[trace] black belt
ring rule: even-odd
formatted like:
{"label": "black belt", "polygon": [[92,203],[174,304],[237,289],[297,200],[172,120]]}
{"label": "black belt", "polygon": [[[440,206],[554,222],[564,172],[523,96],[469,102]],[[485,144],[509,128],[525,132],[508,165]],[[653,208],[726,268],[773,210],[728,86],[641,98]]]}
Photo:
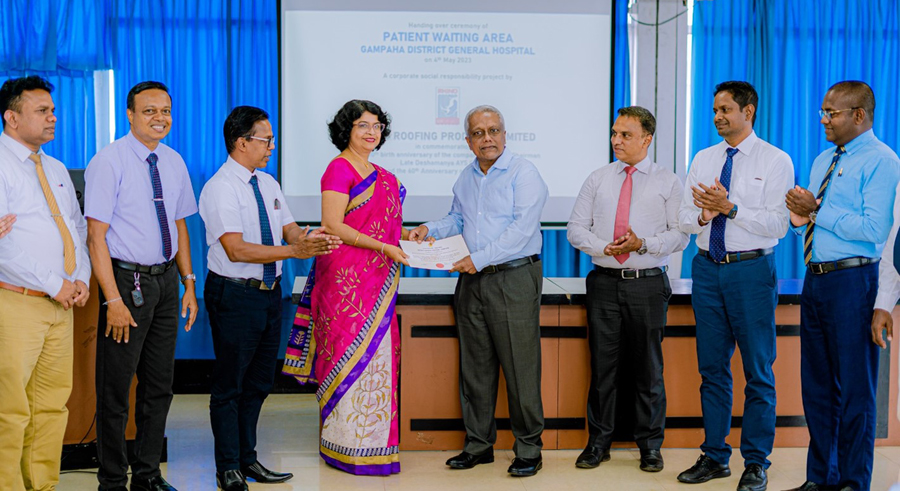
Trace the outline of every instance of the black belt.
{"label": "black belt", "polygon": [[754,259],[772,254],[774,253],[774,248],[766,248],[764,249],[757,249],[753,250],[727,253],[725,257],[722,261],[716,261],[707,250],[699,249],[698,254],[707,258],[711,261],[720,264],[734,263],[737,262]]}
{"label": "black belt", "polygon": [[480,271],[482,273],[491,274],[535,263],[540,261],[540,256],[537,254],[495,265],[491,265],[487,266]]}
{"label": "black belt", "polygon": [[646,277],[652,277],[664,274],[667,270],[667,266],[645,269],[622,269],[608,268],[595,265],[594,269],[599,272],[607,275],[617,277],[623,279],[636,279]]}
{"label": "black belt", "polygon": [[835,261],[815,263],[810,262],[807,266],[807,270],[813,274],[825,274],[833,271],[864,266],[867,265],[876,263],[880,260],[879,258],[857,257],[851,257]]}
{"label": "black belt", "polygon": [[227,281],[232,282],[251,289],[268,290],[272,290],[280,283],[281,276],[276,277],[275,281],[271,287],[266,286],[261,280],[250,278],[240,278],[226,277],[218,274],[210,270],[209,275],[211,276],[220,278]]}
{"label": "black belt", "polygon": [[148,266],[124,261],[112,258],[112,265],[118,268],[129,271],[146,274],[153,276],[162,274],[169,270],[175,263],[174,259],[167,262]]}

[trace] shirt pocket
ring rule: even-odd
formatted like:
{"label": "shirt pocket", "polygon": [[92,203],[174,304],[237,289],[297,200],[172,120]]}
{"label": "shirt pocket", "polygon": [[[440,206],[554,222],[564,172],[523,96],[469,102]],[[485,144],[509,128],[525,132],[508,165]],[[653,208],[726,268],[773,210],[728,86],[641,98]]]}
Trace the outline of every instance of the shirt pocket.
{"label": "shirt pocket", "polygon": [[735,186],[733,199],[729,199],[740,206],[751,208],[761,208],[765,207],[765,180],[759,176],[749,176],[745,178],[739,179]]}

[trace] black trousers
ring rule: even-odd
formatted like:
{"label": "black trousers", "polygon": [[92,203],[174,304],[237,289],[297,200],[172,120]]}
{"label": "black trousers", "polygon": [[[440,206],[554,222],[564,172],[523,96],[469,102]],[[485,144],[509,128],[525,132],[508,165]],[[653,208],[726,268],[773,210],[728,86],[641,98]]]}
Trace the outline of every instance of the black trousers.
{"label": "black trousers", "polygon": [[273,387],[281,336],[282,301],[280,284],[270,291],[255,289],[229,281],[211,271],[206,281],[204,297],[210,321],[216,360],[211,382],[210,417],[215,443],[215,457],[217,472],[236,470],[256,462],[257,425],[262,406]]}
{"label": "black trousers", "polygon": [[476,455],[484,453],[491,449],[496,440],[496,422],[494,417],[498,392],[499,368],[502,367],[506,380],[511,427],[516,440],[513,447],[516,457],[535,458],[541,453],[544,422],[541,394],[540,300],[542,284],[542,264],[539,262],[491,274],[480,273],[460,275],[455,294],[454,301],[460,348],[460,391],[463,419],[466,430],[465,451]]}
{"label": "black trousers", "polygon": [[587,408],[589,435],[588,445],[609,448],[612,442],[616,411],[617,381],[620,369],[632,373],[635,386],[635,420],[634,437],[639,449],[659,449],[663,441],[666,410],[666,399],[663,375],[662,343],[668,303],[671,291],[667,275],[632,279],[617,278],[594,270],[588,276],[586,282],[586,299],[591,367],[591,378]]}
{"label": "black trousers", "polygon": [[[174,357],[179,315],[179,280],[177,268],[173,267],[161,275],[140,274],[139,280],[145,304],[139,308],[133,305],[131,292],[135,289],[135,273],[113,267],[114,274],[119,293],[138,326],[131,328],[129,342],[116,343],[112,336],[104,337],[107,320],[107,307],[100,305],[96,356],[97,436],[97,448],[99,465],[98,478],[101,489],[126,485],[128,464],[125,435],[129,406],[129,393],[133,377],[137,375],[135,418],[137,431],[134,448],[135,460],[132,466],[133,477],[147,479],[160,475],[159,464],[164,440],[166,420],[173,396]],[[101,304],[106,301],[101,290],[100,297]]]}

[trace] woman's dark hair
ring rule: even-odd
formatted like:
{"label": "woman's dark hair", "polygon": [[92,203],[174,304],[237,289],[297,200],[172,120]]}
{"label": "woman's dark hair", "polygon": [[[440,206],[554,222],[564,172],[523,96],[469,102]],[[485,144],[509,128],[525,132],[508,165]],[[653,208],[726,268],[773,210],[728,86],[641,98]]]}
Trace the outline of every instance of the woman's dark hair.
{"label": "woman's dark hair", "polygon": [[375,150],[380,149],[387,139],[391,132],[390,125],[391,120],[389,114],[383,111],[378,105],[373,102],[365,100],[351,100],[344,104],[342,108],[337,112],[333,119],[328,125],[329,132],[332,143],[341,151],[345,150],[349,144],[351,131],[353,128],[353,122],[360,118],[366,111],[375,115],[380,123],[386,125],[381,134],[381,139]]}
{"label": "woman's dark hair", "polygon": [[231,154],[234,150],[236,141],[240,138],[246,138],[254,135],[251,132],[256,122],[269,120],[269,115],[263,110],[259,108],[250,106],[237,106],[231,112],[225,120],[223,132],[227,153]]}

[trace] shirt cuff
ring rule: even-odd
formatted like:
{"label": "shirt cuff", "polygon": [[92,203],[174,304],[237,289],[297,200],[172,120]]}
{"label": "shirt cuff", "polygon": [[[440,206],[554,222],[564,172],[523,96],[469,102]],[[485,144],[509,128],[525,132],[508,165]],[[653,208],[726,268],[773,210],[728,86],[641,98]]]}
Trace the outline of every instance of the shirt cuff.
{"label": "shirt cuff", "polygon": [[427,236],[430,236],[435,238],[436,239],[440,239],[442,238],[436,229],[437,228],[436,223],[437,222],[427,222],[423,224],[428,230]]}
{"label": "shirt cuff", "polygon": [[879,291],[877,295],[875,303],[873,308],[885,310],[890,313],[892,312],[894,307],[897,305],[897,301],[896,294],[892,295],[893,291],[889,292],[883,291]]}
{"label": "shirt cuff", "polygon": [[477,271],[481,271],[486,265],[487,259],[485,255],[484,251],[477,251],[470,254],[470,259],[472,260],[473,264]]}
{"label": "shirt cuff", "polygon": [[662,242],[660,238],[654,236],[644,238],[647,249],[645,253],[653,255],[658,255],[660,251]]}
{"label": "shirt cuff", "polygon": [[62,288],[64,281],[62,277],[52,274],[48,280],[42,285],[43,291],[52,297],[57,296],[60,292]]}
{"label": "shirt cuff", "polygon": [[838,213],[834,207],[828,207],[826,208],[820,209],[816,216],[816,226],[820,226],[829,231],[834,231],[835,226],[838,218]]}

